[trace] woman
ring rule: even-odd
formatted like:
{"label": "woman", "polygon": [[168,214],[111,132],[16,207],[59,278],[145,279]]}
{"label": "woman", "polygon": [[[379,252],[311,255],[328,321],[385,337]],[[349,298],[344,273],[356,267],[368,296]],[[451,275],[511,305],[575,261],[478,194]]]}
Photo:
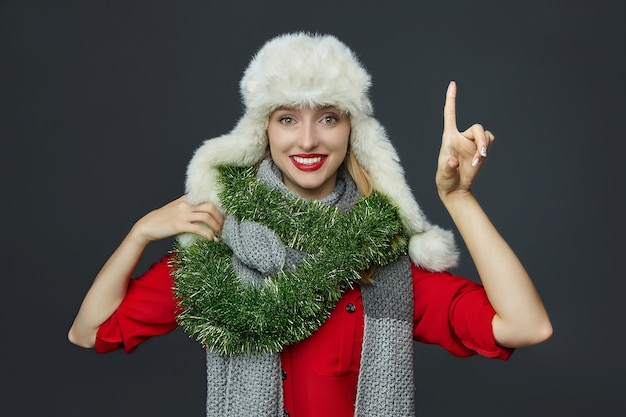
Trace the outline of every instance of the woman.
{"label": "woman", "polygon": [[[412,349],[413,340],[438,344],[457,356],[483,355],[507,360],[513,348],[537,344],[550,337],[552,330],[548,315],[525,269],[474,199],[470,188],[495,137],[477,124],[460,133],[456,125],[456,83],[449,83],[444,111],[444,128],[436,178],[439,195],[464,240],[479,273],[483,285],[446,273],[458,259],[451,233],[430,224],[414,200],[393,147],[375,118],[367,94],[371,79],[350,50],[334,37],[298,33],[280,36],[268,42],[252,60],[239,85],[247,110],[231,133],[205,142],[196,152],[187,171],[187,194],[139,220],[99,273],[84,300],[68,336],[73,343],[105,352],[122,347],[129,353],[149,337],[169,332],[179,324],[207,348],[207,415],[374,416],[414,416]],[[129,279],[132,270],[149,242],[179,235],[177,248],[137,280]]]}

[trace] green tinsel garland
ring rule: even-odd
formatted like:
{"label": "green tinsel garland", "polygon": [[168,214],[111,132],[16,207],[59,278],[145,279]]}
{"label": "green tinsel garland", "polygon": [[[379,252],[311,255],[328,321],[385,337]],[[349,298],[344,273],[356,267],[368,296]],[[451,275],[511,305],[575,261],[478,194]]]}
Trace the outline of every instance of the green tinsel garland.
{"label": "green tinsel garland", "polygon": [[258,222],[271,228],[286,245],[310,254],[294,271],[282,271],[258,284],[242,283],[231,266],[232,250],[222,241],[198,240],[187,248],[175,244],[173,264],[176,296],[180,298],[181,311],[177,318],[179,324],[192,337],[209,348],[223,355],[243,353],[278,352],[286,345],[297,342],[309,336],[325,321],[344,290],[351,287],[361,278],[359,272],[373,265],[384,265],[395,260],[405,253],[407,245],[396,209],[386,197],[376,193],[360,200],[345,214],[336,208],[313,201],[287,198],[281,191],[269,188],[256,178],[252,168],[220,167],[220,180],[223,186],[221,197],[223,209],[241,220]]}

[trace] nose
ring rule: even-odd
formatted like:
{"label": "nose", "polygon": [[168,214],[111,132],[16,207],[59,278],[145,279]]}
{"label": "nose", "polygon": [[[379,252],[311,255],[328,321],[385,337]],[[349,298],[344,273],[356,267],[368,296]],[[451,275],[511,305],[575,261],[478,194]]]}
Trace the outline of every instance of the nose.
{"label": "nose", "polygon": [[316,129],[316,124],[312,121],[305,121],[301,130],[300,143],[300,147],[305,151],[310,151],[316,148],[319,142]]}

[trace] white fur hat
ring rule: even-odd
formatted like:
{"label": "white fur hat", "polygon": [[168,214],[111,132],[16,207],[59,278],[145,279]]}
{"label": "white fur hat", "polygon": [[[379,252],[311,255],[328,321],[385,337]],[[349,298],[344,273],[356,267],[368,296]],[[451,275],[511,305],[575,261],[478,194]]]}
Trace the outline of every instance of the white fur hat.
{"label": "white fur hat", "polygon": [[[268,146],[267,129],[270,114],[278,107],[301,107],[334,106],[350,115],[351,127],[350,143],[356,158],[372,179],[376,190],[388,196],[398,207],[406,232],[410,235],[409,254],[414,263],[428,270],[444,270],[456,265],[458,256],[452,233],[429,223],[416,202],[407,183],[396,151],[388,138],[384,129],[372,115],[372,106],[368,96],[370,77],[353,52],[344,44],[332,36],[296,33],[279,36],[267,42],[252,59],[240,82],[240,89],[246,109],[244,114],[230,133],[204,142],[196,151],[187,169],[186,190],[189,203],[212,201],[219,205],[218,190],[216,183],[217,167],[226,164],[251,167],[262,158]],[[193,235],[183,235],[178,238],[184,246],[193,242]]]}

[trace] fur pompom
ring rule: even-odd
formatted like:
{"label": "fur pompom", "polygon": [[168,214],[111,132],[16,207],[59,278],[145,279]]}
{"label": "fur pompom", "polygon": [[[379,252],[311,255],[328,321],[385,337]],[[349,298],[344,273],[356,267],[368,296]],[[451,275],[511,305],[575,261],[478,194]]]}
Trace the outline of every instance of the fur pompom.
{"label": "fur pompom", "polygon": [[454,237],[451,231],[444,230],[437,226],[432,226],[430,230],[410,236],[409,245],[409,256],[416,265],[427,270],[434,271],[443,271],[456,266],[458,261],[458,251],[454,242]]}

